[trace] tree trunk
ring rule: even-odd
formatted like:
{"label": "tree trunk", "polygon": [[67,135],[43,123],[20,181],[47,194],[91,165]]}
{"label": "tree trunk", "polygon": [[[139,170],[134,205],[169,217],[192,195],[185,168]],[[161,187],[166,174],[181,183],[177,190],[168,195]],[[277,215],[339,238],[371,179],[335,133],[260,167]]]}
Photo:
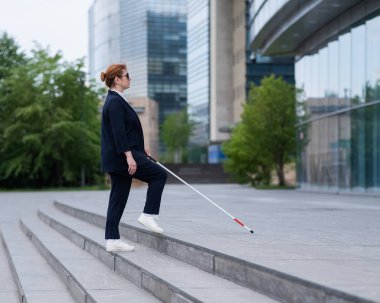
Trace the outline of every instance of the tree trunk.
{"label": "tree trunk", "polygon": [[85,185],[85,169],[84,165],[82,165],[81,170],[81,187],[84,187]]}
{"label": "tree trunk", "polygon": [[62,176],[61,167],[60,163],[57,161],[55,161],[53,167],[54,167],[55,183],[53,180],[54,185],[60,187],[62,186],[63,182]]}
{"label": "tree trunk", "polygon": [[179,149],[176,149],[174,153],[174,163],[178,163],[176,164],[180,163],[180,153]]}
{"label": "tree trunk", "polygon": [[276,166],[277,167],[276,172],[277,170],[278,180],[278,185],[281,186],[285,186],[285,182],[284,169],[284,165],[282,157],[278,162]]}

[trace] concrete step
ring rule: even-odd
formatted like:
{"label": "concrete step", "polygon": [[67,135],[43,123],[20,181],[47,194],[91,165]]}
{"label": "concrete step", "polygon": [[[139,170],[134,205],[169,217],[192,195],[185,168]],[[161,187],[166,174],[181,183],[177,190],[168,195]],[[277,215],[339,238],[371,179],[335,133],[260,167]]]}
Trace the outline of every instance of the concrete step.
{"label": "concrete step", "polygon": [[211,274],[193,266],[166,255],[139,243],[134,244],[137,251],[130,253],[109,253],[105,251],[104,229],[95,226],[58,211],[54,207],[49,208],[45,207],[39,211],[39,215],[42,220],[74,242],[101,260],[116,272],[151,293],[163,302],[243,302],[279,302],[261,294]]}
{"label": "concrete step", "polygon": [[[3,302],[41,303],[46,302],[52,303],[56,302],[63,303],[74,303],[75,301],[54,271],[39,253],[33,245],[21,230],[19,224],[5,224],[1,226],[2,239],[12,273],[17,286],[18,300],[14,300],[13,296],[9,295],[6,300],[0,293],[0,301]],[[6,285],[2,284],[2,288]],[[7,281],[8,286],[10,281]]]}
{"label": "concrete step", "polygon": [[[15,303],[22,302],[23,291],[20,283],[15,283],[18,279],[17,273],[15,269],[7,246],[0,227],[0,242],[1,240],[0,254],[0,302],[4,302]],[[19,300],[18,294],[21,298]]]}
{"label": "concrete step", "polygon": [[[295,303],[302,303],[306,302],[315,303],[323,302],[356,303],[375,303],[375,301],[368,300],[313,282],[266,267],[250,262],[201,246],[165,235],[157,235],[145,229],[121,222],[120,225],[120,231],[121,235],[133,241],[152,248],[157,251],[199,268],[205,271],[229,280],[235,283],[277,299],[283,302]],[[89,211],[66,204],[55,201],[54,204],[56,208],[70,215],[102,228],[105,226],[106,217],[102,214]]]}
{"label": "concrete step", "polygon": [[[20,219],[21,225],[23,231],[30,239],[40,253],[55,270],[70,292],[77,302],[86,303],[127,302],[158,303],[158,300],[146,292],[138,288],[127,280],[115,273],[96,258],[84,251],[83,247],[79,247],[60,234],[42,222],[37,216]],[[61,300],[58,302],[65,302]]]}

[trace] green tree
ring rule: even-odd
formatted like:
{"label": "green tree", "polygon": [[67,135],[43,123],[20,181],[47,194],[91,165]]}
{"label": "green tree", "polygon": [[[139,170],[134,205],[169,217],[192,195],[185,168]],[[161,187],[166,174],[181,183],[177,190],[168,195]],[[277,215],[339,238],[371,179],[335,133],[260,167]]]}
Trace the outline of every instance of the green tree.
{"label": "green tree", "polygon": [[293,160],[295,155],[296,93],[294,86],[286,83],[282,78],[277,78],[273,75],[263,79],[260,86],[252,85],[250,91],[248,102],[245,104],[241,123],[233,133],[230,141],[224,145],[224,151],[228,159],[225,164],[226,169],[233,172],[239,177],[241,181],[250,179],[252,183],[269,183],[270,179],[270,171],[275,168],[279,181],[279,185],[285,185],[284,170],[284,164]]}
{"label": "green tree", "polygon": [[2,87],[2,81],[9,76],[12,69],[14,67],[25,63],[26,59],[25,55],[20,49],[15,40],[6,33],[3,33],[0,39],[0,87]]}
{"label": "green tree", "polygon": [[[25,63],[26,59],[25,55],[20,51],[19,47],[13,38],[8,35],[7,33],[3,33],[0,39],[0,96],[3,96],[9,93],[7,88],[4,83],[6,78],[10,76],[11,70],[15,67]],[[4,130],[4,120],[0,118],[0,130]],[[2,135],[0,135],[0,149],[4,144],[3,139],[4,139]],[[0,114],[4,110],[0,105]]]}
{"label": "green tree", "polygon": [[0,94],[0,113],[2,145],[0,149],[0,185],[7,187],[14,187],[29,186],[36,187],[74,185],[78,186],[84,166],[89,182],[93,182],[96,178],[99,168],[99,134],[100,122],[98,110],[99,103],[97,91],[90,85],[85,85],[84,81],[83,62],[79,60],[73,63],[63,62],[61,54],[50,55],[48,51],[37,47],[32,52],[32,56],[23,64],[12,68],[9,75],[4,82],[7,92]]}
{"label": "green tree", "polygon": [[191,136],[194,126],[194,122],[190,121],[189,117],[187,113],[187,109],[180,110],[181,111],[168,115],[165,120],[161,127],[161,136],[164,143],[167,148],[169,154],[168,158],[176,163],[183,162],[186,156],[186,150],[188,145],[190,134]]}
{"label": "green tree", "polygon": [[226,161],[223,163],[225,170],[233,174],[233,175],[238,182],[243,183],[249,182],[253,185],[260,184],[266,184],[270,182],[271,169],[270,162],[266,156],[261,154],[257,151],[257,146],[252,143],[253,138],[246,124],[243,122],[237,125],[233,130],[231,139],[223,144],[223,151],[227,157]]}

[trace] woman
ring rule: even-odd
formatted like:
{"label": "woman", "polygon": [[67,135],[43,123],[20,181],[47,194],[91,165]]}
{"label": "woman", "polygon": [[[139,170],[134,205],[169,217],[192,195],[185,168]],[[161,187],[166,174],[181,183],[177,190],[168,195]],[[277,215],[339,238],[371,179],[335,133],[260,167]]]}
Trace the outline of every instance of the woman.
{"label": "woman", "polygon": [[128,197],[132,181],[132,177],[142,181],[148,183],[147,197],[143,213],[139,216],[138,221],[151,231],[162,234],[164,230],[156,224],[155,219],[159,213],[162,193],[168,176],[164,170],[148,158],[149,148],[144,147],[143,131],[139,118],[122,93],[130,87],[131,80],[125,64],[115,64],[108,67],[106,71],[101,73],[101,79],[109,89],[103,108],[101,128],[101,156],[102,170],[110,175],[112,185],[109,201],[105,231],[106,251],[133,251],[134,247],[120,240],[119,225]]}

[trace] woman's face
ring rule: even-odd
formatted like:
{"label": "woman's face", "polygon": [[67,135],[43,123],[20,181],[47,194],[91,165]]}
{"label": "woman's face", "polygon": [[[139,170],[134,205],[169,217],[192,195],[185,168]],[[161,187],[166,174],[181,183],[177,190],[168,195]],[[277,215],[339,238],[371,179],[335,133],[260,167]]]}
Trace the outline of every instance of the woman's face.
{"label": "woman's face", "polygon": [[123,70],[122,75],[123,76],[117,77],[115,79],[116,85],[118,85],[124,90],[128,89],[130,86],[131,79],[127,70]]}

